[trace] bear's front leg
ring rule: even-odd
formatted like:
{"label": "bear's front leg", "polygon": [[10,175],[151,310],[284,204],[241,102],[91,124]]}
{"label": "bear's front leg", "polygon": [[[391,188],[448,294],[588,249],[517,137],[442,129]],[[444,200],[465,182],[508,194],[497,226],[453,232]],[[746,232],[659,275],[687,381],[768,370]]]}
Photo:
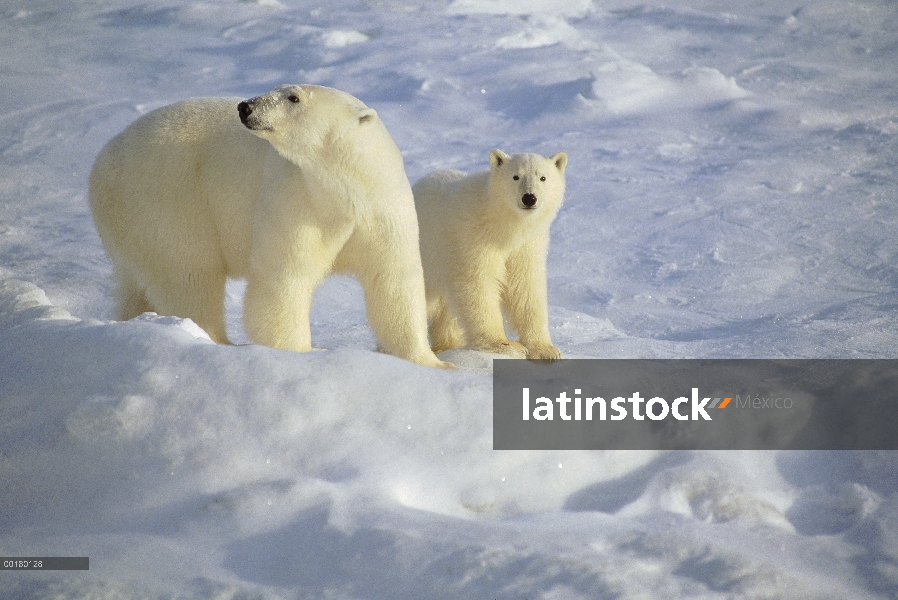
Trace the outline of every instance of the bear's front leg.
{"label": "bear's front leg", "polygon": [[546,256],[548,244],[548,234],[536,238],[511,254],[506,263],[507,278],[505,291],[503,295],[503,304],[510,321],[526,350],[528,359],[539,360],[557,360],[562,358],[562,352],[551,343],[548,321],[547,285],[546,276]]}
{"label": "bear's front leg", "polygon": [[253,342],[274,348],[301,351],[311,351],[310,312],[314,291],[325,277],[331,273],[336,256],[348,235],[348,231],[327,231],[313,224],[288,227],[286,219],[275,225],[262,227],[258,225],[252,248],[243,310],[245,331]]}
{"label": "bear's front leg", "polygon": [[426,366],[451,369],[455,366],[438,358],[431,349],[427,333],[427,318],[423,272],[418,245],[417,230],[386,221],[373,228],[359,228],[350,238],[337,260],[337,270],[348,270],[358,277],[365,292],[366,314],[381,351]]}
{"label": "bear's front leg", "polygon": [[464,331],[468,347],[515,358],[526,358],[526,349],[521,343],[509,340],[505,332],[504,323],[501,309],[501,282],[505,267],[501,256],[485,250],[476,256],[460,257],[457,263],[451,267],[452,275],[450,305],[455,311]]}
{"label": "bear's front leg", "polygon": [[255,343],[274,348],[297,351],[311,351],[310,311],[313,292],[321,278],[314,277],[290,275],[283,273],[278,276],[257,271],[249,273],[244,301],[243,314],[244,327],[249,338]]}

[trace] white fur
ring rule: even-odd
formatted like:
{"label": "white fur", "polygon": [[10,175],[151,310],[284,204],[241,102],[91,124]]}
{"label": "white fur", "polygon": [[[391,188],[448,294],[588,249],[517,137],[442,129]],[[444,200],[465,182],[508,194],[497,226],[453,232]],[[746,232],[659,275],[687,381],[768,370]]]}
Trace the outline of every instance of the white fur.
{"label": "white fur", "polygon": [[[531,359],[559,359],[562,354],[551,342],[549,333],[546,282],[546,257],[549,240],[549,229],[563,201],[567,155],[561,152],[548,159],[536,154],[509,155],[494,149],[490,154],[491,170],[471,175],[451,170],[437,171],[420,180],[413,188],[420,229],[431,343],[435,352],[465,345],[490,352]],[[518,342],[508,340],[503,323],[503,309],[519,338]],[[525,194],[533,194],[537,202],[529,209],[525,202]]]}
{"label": "white fur", "polygon": [[277,348],[305,351],[311,350],[309,313],[314,289],[332,271],[356,274],[365,289],[368,318],[383,351],[428,366],[451,366],[435,357],[427,342],[423,277],[418,248],[418,229],[412,194],[400,152],[374,111],[349,94],[319,86],[280,86],[268,94],[247,101],[253,112],[238,117],[238,99],[194,99],[161,108],[142,117],[106,145],[96,160],[90,179],[90,201],[96,226],[113,263],[118,286],[120,319],[129,319],[146,311],[191,318],[220,343],[228,343],[223,313],[226,277],[247,278],[243,323],[252,341]]}

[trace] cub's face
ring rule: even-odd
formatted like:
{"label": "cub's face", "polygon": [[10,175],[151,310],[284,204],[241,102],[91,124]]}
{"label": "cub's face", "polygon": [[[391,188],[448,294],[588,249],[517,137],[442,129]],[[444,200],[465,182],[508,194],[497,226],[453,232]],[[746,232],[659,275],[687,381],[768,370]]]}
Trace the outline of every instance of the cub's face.
{"label": "cub's face", "polygon": [[510,208],[523,213],[539,214],[554,213],[560,206],[563,199],[565,184],[565,170],[567,162],[567,154],[560,152],[549,158],[536,154],[521,154],[509,155],[499,150],[494,150],[490,153],[491,173],[491,194],[494,199],[499,198]]}
{"label": "cub's face", "polygon": [[268,140],[282,156],[298,164],[310,156],[321,153],[323,147],[350,135],[359,128],[378,119],[376,113],[351,95],[326,87],[310,85],[281,85],[267,94],[249,99],[238,104],[237,111],[243,125],[256,135]]}

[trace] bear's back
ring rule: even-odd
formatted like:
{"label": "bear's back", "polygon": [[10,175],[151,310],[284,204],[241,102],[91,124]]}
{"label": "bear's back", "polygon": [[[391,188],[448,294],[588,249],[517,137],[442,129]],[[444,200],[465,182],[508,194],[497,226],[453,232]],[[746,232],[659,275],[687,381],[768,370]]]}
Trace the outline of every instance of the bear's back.
{"label": "bear's back", "polygon": [[109,142],[100,153],[91,172],[89,184],[89,201],[96,226],[107,247],[118,247],[117,255],[127,255],[133,245],[160,250],[174,245],[167,237],[218,248],[236,272],[245,270],[245,255],[248,251],[249,236],[243,223],[251,222],[269,143],[250,133],[240,122],[237,110],[238,98],[197,98],[162,107],[142,116]]}

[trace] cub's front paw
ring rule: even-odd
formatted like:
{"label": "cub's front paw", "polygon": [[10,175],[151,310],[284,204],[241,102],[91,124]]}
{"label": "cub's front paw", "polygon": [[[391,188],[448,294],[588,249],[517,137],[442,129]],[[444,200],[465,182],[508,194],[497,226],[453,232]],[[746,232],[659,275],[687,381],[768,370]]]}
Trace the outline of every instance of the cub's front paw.
{"label": "cub's front paw", "polygon": [[554,361],[563,358],[561,351],[556,347],[550,344],[543,345],[535,345],[527,347],[527,354],[526,358],[529,360],[543,360]]}

